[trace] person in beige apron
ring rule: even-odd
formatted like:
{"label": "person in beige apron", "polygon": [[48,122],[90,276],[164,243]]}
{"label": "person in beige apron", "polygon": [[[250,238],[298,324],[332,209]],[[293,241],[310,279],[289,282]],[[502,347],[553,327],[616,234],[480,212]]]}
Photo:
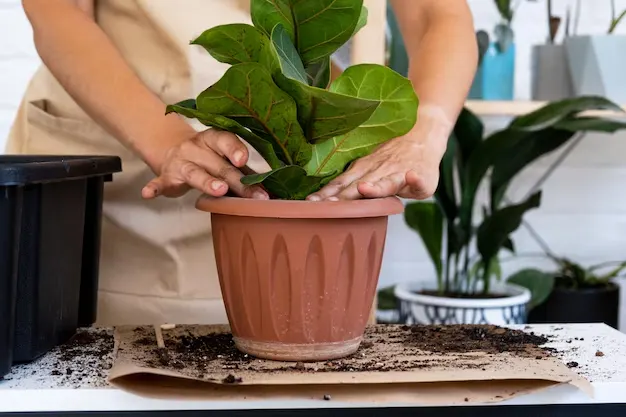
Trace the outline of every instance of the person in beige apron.
{"label": "person in beige apron", "polygon": [[[268,198],[259,188],[245,189],[236,181],[220,177],[223,171],[233,176],[233,170],[214,169],[211,180],[193,181],[190,174],[206,179],[208,174],[193,164],[181,163],[179,156],[188,148],[192,153],[206,150],[196,146],[198,136],[214,145],[207,157],[224,156],[237,166],[241,151],[249,155],[247,165],[259,171],[267,167],[257,155],[234,138],[226,137],[173,115],[163,116],[164,103],[173,103],[195,96],[222,76],[227,66],[216,61],[200,47],[190,47],[189,41],[208,28],[225,23],[250,23],[249,0],[24,0],[24,8],[34,28],[35,42],[44,62],[57,62],[60,53],[67,62],[64,68],[48,65],[39,69],[28,86],[9,137],[6,153],[27,154],[53,154],[116,155],[122,158],[123,170],[106,186],[103,214],[98,323],[104,325],[162,323],[223,323],[227,321],[218,282],[208,215],[195,209],[194,204],[201,191],[217,196],[225,193],[228,188],[245,197]],[[438,167],[452,123],[461,107],[473,77],[472,52],[476,42],[466,42],[461,35],[457,44],[457,60],[463,60],[467,71],[456,70],[454,83],[438,81],[439,91],[431,90],[433,72],[419,75],[429,87],[420,91],[419,84],[413,81],[422,102],[419,126],[411,137],[422,137],[421,141],[405,140],[386,146],[310,199],[375,197],[379,195],[398,195],[411,198],[423,198],[432,195],[438,180]],[[111,85],[96,83],[82,85],[81,71],[105,71],[115,57],[103,48],[91,48],[89,44],[100,45],[102,35],[106,36],[141,83],[124,80],[131,77],[130,71],[108,74]],[[455,18],[463,32],[474,31],[466,6]],[[393,190],[388,189],[394,170],[408,173]],[[167,146],[158,147],[161,133],[179,137]],[[116,115],[98,124],[91,115],[99,112]],[[442,102],[439,97],[450,89],[449,83],[458,88]],[[370,188],[372,175],[382,180],[377,189]],[[69,91],[89,91],[75,101]],[[448,41],[439,36],[439,42],[455,54]],[[424,148],[418,156],[406,149]],[[151,135],[155,137],[154,146],[145,146]],[[356,187],[358,178],[365,178],[367,183]],[[113,58],[108,61],[100,58],[99,52]],[[437,4],[436,0],[419,0],[425,4]],[[393,166],[378,161],[397,160]],[[413,59],[410,38],[406,43]],[[403,30],[415,22],[405,21]],[[93,30],[94,20],[102,31]],[[160,195],[179,198],[153,198]],[[465,4],[465,0],[455,0],[451,2]],[[80,68],[73,73],[67,67]]]}

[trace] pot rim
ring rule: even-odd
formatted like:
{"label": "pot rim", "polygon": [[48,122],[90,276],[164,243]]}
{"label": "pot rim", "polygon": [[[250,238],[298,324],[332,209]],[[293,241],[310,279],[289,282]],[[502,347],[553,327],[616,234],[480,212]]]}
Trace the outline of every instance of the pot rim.
{"label": "pot rim", "polygon": [[318,202],[286,200],[259,200],[235,197],[213,197],[204,194],[196,202],[196,209],[214,214],[248,217],[303,219],[327,219],[385,217],[390,215],[399,214],[404,211],[404,204],[396,197],[342,201],[322,201]]}
{"label": "pot rim", "polygon": [[428,289],[428,283],[413,282],[397,284],[394,289],[394,294],[398,299],[416,304],[429,305],[457,308],[499,308],[525,304],[529,302],[531,298],[531,294],[529,290],[523,287],[514,284],[504,283],[506,284],[496,283],[491,287],[497,292],[501,292],[507,295],[506,297],[485,299],[455,298],[443,297],[420,294],[416,292],[423,289]]}

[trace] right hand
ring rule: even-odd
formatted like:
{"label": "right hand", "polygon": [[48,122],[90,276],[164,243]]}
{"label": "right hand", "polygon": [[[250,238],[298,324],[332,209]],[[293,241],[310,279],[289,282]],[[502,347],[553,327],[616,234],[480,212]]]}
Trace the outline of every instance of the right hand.
{"label": "right hand", "polygon": [[239,181],[243,175],[240,169],[247,164],[249,156],[247,148],[237,136],[229,132],[207,129],[171,148],[167,152],[160,168],[160,175],[148,183],[142,190],[142,197],[146,199],[152,199],[159,196],[172,197],[180,197],[191,189],[196,189],[202,192],[215,197],[224,196],[229,190],[240,197],[259,199],[269,199],[268,193],[259,186],[246,186]]}

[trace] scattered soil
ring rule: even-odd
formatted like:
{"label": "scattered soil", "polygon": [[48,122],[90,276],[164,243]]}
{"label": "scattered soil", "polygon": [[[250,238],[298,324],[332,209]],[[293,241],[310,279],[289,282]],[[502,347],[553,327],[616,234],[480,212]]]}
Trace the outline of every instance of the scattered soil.
{"label": "scattered soil", "polygon": [[438,297],[442,297],[458,299],[497,299],[509,297],[504,294],[485,294],[479,293],[475,294],[459,293],[446,293],[442,294],[437,291],[432,291],[423,290],[416,293],[418,294]]}
{"label": "scattered soil", "polygon": [[604,355],[605,354],[601,351],[597,351],[595,354],[596,357],[603,357]]}
{"label": "scattered soil", "polygon": [[579,367],[579,363],[575,361],[570,361],[572,362],[569,362],[565,365],[569,368],[575,368]]}
{"label": "scattered soil", "polygon": [[[507,358],[502,353],[533,359],[543,359],[550,356],[550,350],[540,347],[549,340],[541,335],[486,325],[458,325],[454,326],[372,326],[367,329],[365,339],[356,353],[349,357],[337,360],[311,363],[298,362],[294,363],[266,361],[257,359],[241,352],[235,347],[231,334],[222,332],[200,334],[197,327],[179,326],[163,334],[167,355],[161,354],[156,344],[156,339],[150,328],[137,328],[130,339],[134,347],[126,350],[135,352],[132,359],[154,368],[165,369],[195,378],[230,384],[242,383],[251,374],[297,373],[378,372],[441,368],[452,369],[471,369],[485,371],[498,361],[506,362]],[[476,352],[486,354],[477,357]]]}
{"label": "scattered soil", "polygon": [[410,331],[409,343],[423,351],[439,353],[464,353],[480,351],[491,354],[504,352],[525,353],[531,348],[540,346],[550,341],[546,337],[520,331],[485,325],[458,325],[454,326],[405,326],[404,330]]}

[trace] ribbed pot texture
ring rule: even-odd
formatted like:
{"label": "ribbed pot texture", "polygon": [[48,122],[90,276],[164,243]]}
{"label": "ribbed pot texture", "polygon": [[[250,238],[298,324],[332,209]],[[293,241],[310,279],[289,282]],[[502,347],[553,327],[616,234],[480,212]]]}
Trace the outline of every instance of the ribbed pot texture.
{"label": "ribbed pot texture", "polygon": [[230,198],[214,199],[200,198],[198,208],[212,213],[212,229],[216,259],[221,288],[235,344],[242,351],[258,358],[289,361],[318,361],[340,358],[354,353],[359,347],[372,306],[381,265],[389,214],[401,213],[403,207],[398,198],[351,202],[320,202],[258,201]]}

